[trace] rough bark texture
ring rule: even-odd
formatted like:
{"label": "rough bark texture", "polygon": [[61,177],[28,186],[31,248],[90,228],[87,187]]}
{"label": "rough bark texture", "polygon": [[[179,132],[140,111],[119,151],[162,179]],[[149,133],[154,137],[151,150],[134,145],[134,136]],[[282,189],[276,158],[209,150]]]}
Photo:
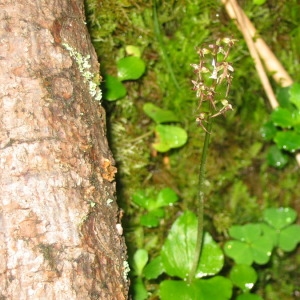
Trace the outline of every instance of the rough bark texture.
{"label": "rough bark texture", "polygon": [[67,44],[88,59],[91,65],[90,72],[97,74],[99,65],[84,22],[83,0],[1,0],[0,5],[0,197],[1,202],[0,219],[0,299],[126,299],[128,287],[126,276],[126,248],[119,229],[118,210],[115,199],[114,164],[106,139],[104,110],[91,95],[88,83],[77,62],[63,44]]}

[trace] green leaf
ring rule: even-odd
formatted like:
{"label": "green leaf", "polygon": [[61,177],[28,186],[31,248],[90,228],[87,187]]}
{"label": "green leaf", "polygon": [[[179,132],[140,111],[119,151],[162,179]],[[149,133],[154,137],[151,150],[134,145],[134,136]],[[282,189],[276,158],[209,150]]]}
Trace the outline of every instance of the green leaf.
{"label": "green leaf", "polygon": [[277,129],[272,121],[266,123],[261,127],[260,132],[264,140],[268,141],[272,140],[275,136],[277,131]]}
{"label": "green leaf", "polygon": [[281,87],[277,88],[276,92],[276,96],[278,100],[281,107],[283,107],[291,109],[293,108],[293,106],[290,101],[290,86],[286,87]]}
{"label": "green leaf", "polygon": [[145,64],[143,60],[138,57],[130,56],[118,60],[117,64],[118,74],[118,78],[120,81],[131,80],[136,80],[138,79],[144,74],[145,70]]}
{"label": "green leaf", "polygon": [[285,208],[271,208],[265,209],[263,214],[264,218],[265,221],[273,227],[278,230],[282,229],[295,222],[297,215],[296,211],[291,208],[287,207]]}
{"label": "green leaf", "polygon": [[[168,236],[166,239],[161,251],[162,262],[167,273],[172,276],[176,276],[183,279],[187,277],[192,265],[194,257],[197,233],[197,218],[192,212],[186,212],[178,218],[173,224]],[[209,275],[213,275],[219,272],[223,266],[223,261],[224,259],[223,254],[219,246],[213,240],[209,234],[205,233],[202,252],[196,274],[196,277],[200,277]]]}
{"label": "green leaf", "polygon": [[147,250],[143,249],[138,249],[135,253],[133,257],[133,268],[137,276],[141,276],[142,272],[143,272],[143,268],[144,268],[148,261],[148,254]]}
{"label": "green leaf", "polygon": [[229,235],[232,237],[241,241],[250,242],[254,240],[255,240],[261,236],[261,229],[259,224],[252,224],[250,223],[242,226],[238,225],[231,226],[229,229]]}
{"label": "green leaf", "polygon": [[105,75],[103,85],[104,83],[104,98],[108,101],[114,101],[118,99],[123,98],[126,94],[127,92],[125,87],[124,86],[116,77],[108,75]]}
{"label": "green leaf", "polygon": [[273,248],[278,246],[279,238],[279,234],[277,230],[273,227],[268,224],[264,223],[261,223],[260,225],[264,235],[271,239],[272,240]]}
{"label": "green leaf", "polygon": [[294,224],[282,230],[279,235],[279,248],[283,250],[284,251],[289,252],[294,250],[299,242],[300,242],[300,225],[298,225]]}
{"label": "green leaf", "polygon": [[283,153],[277,146],[278,145],[272,145],[268,150],[267,157],[267,161],[269,165],[279,169],[283,168],[288,162],[288,156]]}
{"label": "green leaf", "polygon": [[177,148],[182,146],[186,143],[187,139],[187,134],[185,130],[181,128],[176,126],[166,125],[158,125],[155,127],[155,131],[157,135],[157,137],[156,141],[153,145],[154,149],[155,149],[160,152],[166,152],[170,150],[172,148]]}
{"label": "green leaf", "polygon": [[145,209],[150,210],[155,204],[155,200],[146,195],[146,193],[142,190],[135,192],[134,195],[132,197],[133,202],[139,206]]}
{"label": "green leaf", "polygon": [[300,134],[299,134],[295,132],[288,131],[284,131],[282,132],[278,132],[275,137],[274,140],[278,146],[279,148],[292,152],[292,153],[299,149],[300,149]]}
{"label": "green leaf", "polygon": [[170,206],[172,205],[179,200],[178,196],[177,195],[172,188],[164,188],[159,192],[156,203],[156,207]]}
{"label": "green leaf", "polygon": [[273,248],[273,240],[263,234],[260,224],[247,224],[243,226],[232,226],[229,230],[229,234],[240,241],[231,241],[226,243],[224,249],[225,253],[230,257],[235,260],[236,263],[239,264],[251,265],[253,261],[259,264],[263,264],[267,263],[270,258],[271,253]]}
{"label": "green leaf", "polygon": [[153,227],[157,227],[159,225],[160,219],[164,217],[165,213],[164,214],[164,210],[160,209],[155,209],[157,210],[153,210],[142,216],[141,215],[140,221],[141,225],[151,228]]}
{"label": "green leaf", "polygon": [[292,102],[299,110],[300,108],[300,84],[298,83],[294,83],[291,87],[289,91],[290,95],[290,102]]}
{"label": "green leaf", "polygon": [[173,122],[177,122],[180,120],[179,119],[172,111],[168,110],[161,109],[161,108],[151,103],[146,103],[143,105],[143,109],[146,115],[147,115],[157,123]]}
{"label": "green leaf", "polygon": [[238,241],[230,241],[225,243],[224,247],[224,251],[227,256],[233,259],[236,263],[237,264],[243,264],[248,265],[250,266],[253,262],[253,257],[251,249],[248,244]]}
{"label": "green leaf", "polygon": [[134,295],[134,299],[136,300],[144,300],[148,298],[148,294],[144,284],[142,280],[142,278],[136,278],[133,284]]}
{"label": "green leaf", "polygon": [[163,281],[160,285],[159,291],[160,299],[163,300],[196,300],[205,300],[209,299],[218,300],[227,300],[231,298],[232,294],[232,285],[230,281],[226,278],[220,276],[216,276],[212,278],[205,280],[196,280],[190,284],[186,282],[182,281],[168,280]]}
{"label": "green leaf", "polygon": [[162,259],[160,255],[152,260],[146,266],[143,271],[143,275],[149,280],[151,279],[155,279],[164,272],[165,272],[165,270],[162,263]]}
{"label": "green leaf", "polygon": [[292,113],[291,111],[286,108],[284,108],[278,107],[277,109],[273,111],[271,115],[271,119],[274,123],[275,126],[279,126],[283,128],[291,128],[294,124]]}
{"label": "green leaf", "polygon": [[236,265],[231,269],[230,274],[230,276],[229,276],[234,285],[238,286],[239,288],[243,290],[243,292],[247,292],[251,290],[257,280],[257,275],[256,271],[250,266],[248,265],[244,265],[238,264],[240,265]]}

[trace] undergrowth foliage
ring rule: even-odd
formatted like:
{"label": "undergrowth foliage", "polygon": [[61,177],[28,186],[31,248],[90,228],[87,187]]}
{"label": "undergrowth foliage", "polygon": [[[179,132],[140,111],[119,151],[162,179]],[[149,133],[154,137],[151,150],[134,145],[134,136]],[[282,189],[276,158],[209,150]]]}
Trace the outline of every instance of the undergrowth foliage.
{"label": "undergrowth foliage", "polygon": [[[233,77],[233,67],[227,60],[230,51],[236,40],[229,38],[217,39],[216,44],[209,44],[208,47],[197,50],[200,60],[198,64],[191,64],[196,74],[196,80],[192,80],[193,87],[199,100],[197,109],[198,113],[196,120],[197,124],[205,131],[205,137],[202,152],[199,175],[199,191],[197,197],[197,215],[190,211],[186,211],[179,216],[172,225],[160,251],[155,257],[149,259],[149,252],[144,248],[139,248],[133,256],[133,289],[134,299],[139,300],[147,299],[150,294],[147,289],[151,281],[157,288],[150,298],[158,297],[162,300],[172,299],[177,300],[204,300],[208,299],[221,300],[237,299],[242,300],[262,300],[261,296],[250,293],[258,279],[258,274],[252,264],[263,265],[269,263],[274,255],[282,255],[295,249],[300,240],[299,234],[300,226],[294,224],[297,214],[292,208],[271,208],[264,211],[262,222],[248,224],[241,226],[231,226],[228,233],[232,240],[228,240],[224,245],[223,249],[203,227],[205,192],[204,186],[206,161],[212,129],[212,122],[215,117],[224,115],[228,111],[234,109],[229,101],[229,92]],[[165,214],[163,207],[172,206],[179,199],[171,188],[167,188],[160,191],[156,197],[150,196],[143,191],[139,191],[133,195],[133,202],[145,211],[140,220],[141,225],[150,228],[158,227]],[[225,263],[224,253],[235,262],[225,266],[229,273],[221,273]],[[151,105],[150,110],[154,117],[166,115],[157,112]]]}

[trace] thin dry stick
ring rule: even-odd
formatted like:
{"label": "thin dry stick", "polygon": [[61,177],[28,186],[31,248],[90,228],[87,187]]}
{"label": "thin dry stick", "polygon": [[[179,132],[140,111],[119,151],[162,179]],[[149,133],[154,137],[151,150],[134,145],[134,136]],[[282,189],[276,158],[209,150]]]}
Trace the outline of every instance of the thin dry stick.
{"label": "thin dry stick", "polygon": [[[241,30],[248,46],[251,56],[253,52],[257,58],[257,52],[264,61],[265,65],[269,72],[273,72],[273,77],[276,82],[283,87],[289,86],[293,84],[293,81],[282,65],[267,45],[263,39],[257,36],[257,32],[255,28],[243,11],[238,5],[235,0],[221,0],[224,4],[228,14],[232,19],[237,19],[239,29]],[[275,97],[271,96],[272,102],[268,96],[271,105],[273,109],[278,107],[278,103]],[[296,153],[296,161],[300,167],[300,153]],[[263,68],[260,59],[258,63]],[[261,70],[260,66],[256,71]],[[255,57],[253,57],[253,58],[256,63]],[[253,51],[253,43],[254,45],[254,51]],[[266,76],[264,69],[263,72]],[[263,86],[264,86],[263,80],[262,82]],[[247,42],[250,41],[250,44]],[[265,90],[267,94],[268,95],[267,91]],[[273,90],[272,93],[274,95]]]}
{"label": "thin dry stick", "polygon": [[241,13],[241,8],[240,8],[235,0],[229,0],[227,1],[231,3],[233,9],[241,31],[249,49],[251,55],[254,61],[255,65],[257,71],[261,81],[270,103],[273,109],[274,109],[279,106],[272,88],[261,61],[256,48],[246,24],[242,14]]}
{"label": "thin dry stick", "polygon": [[[257,33],[257,31],[252,23],[241,8],[238,5],[238,8],[236,7],[237,3],[233,3],[229,0],[221,0],[225,5],[228,14],[232,19],[236,19],[235,12],[236,9],[239,9],[241,17],[243,17],[244,23],[248,30],[254,42],[255,46],[267,69],[271,73],[273,78],[280,86],[285,87],[289,86],[294,82],[291,78],[280,62],[265,42]],[[236,25],[240,28],[239,24]]]}

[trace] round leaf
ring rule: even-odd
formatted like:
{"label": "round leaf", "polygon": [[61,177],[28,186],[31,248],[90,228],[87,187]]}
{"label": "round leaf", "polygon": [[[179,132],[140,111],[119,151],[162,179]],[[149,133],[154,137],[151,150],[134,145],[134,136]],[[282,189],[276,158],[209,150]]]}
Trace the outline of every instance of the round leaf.
{"label": "round leaf", "polygon": [[117,64],[118,74],[118,78],[120,81],[129,80],[134,80],[138,79],[144,74],[145,70],[145,64],[143,60],[138,57],[130,56],[118,60]]}
{"label": "round leaf", "polygon": [[166,152],[170,150],[172,148],[177,148],[182,146],[186,143],[187,139],[187,134],[185,130],[181,128],[176,126],[166,125],[158,125],[155,127],[155,131],[157,135],[157,140],[153,145],[153,146],[157,151],[162,152]]}
{"label": "round leaf", "polygon": [[114,101],[118,99],[123,98],[126,94],[127,93],[126,89],[123,85],[116,77],[108,75],[107,74],[104,78],[104,98],[108,101]]}
{"label": "round leaf", "polygon": [[299,149],[300,149],[300,134],[290,131],[285,131],[281,132],[278,132],[275,137],[274,140],[277,144],[279,148],[292,152],[294,152]]}
{"label": "round leaf", "polygon": [[178,122],[179,120],[178,118],[172,111],[168,110],[161,109],[161,108],[151,103],[146,103],[143,105],[143,109],[146,115],[147,115],[157,123],[172,122]]}
{"label": "round leaf", "polygon": [[256,272],[251,266],[247,265],[236,265],[231,269],[230,274],[230,278],[234,285],[238,286],[241,289],[245,292],[247,292],[251,290],[257,280],[257,274]]}

